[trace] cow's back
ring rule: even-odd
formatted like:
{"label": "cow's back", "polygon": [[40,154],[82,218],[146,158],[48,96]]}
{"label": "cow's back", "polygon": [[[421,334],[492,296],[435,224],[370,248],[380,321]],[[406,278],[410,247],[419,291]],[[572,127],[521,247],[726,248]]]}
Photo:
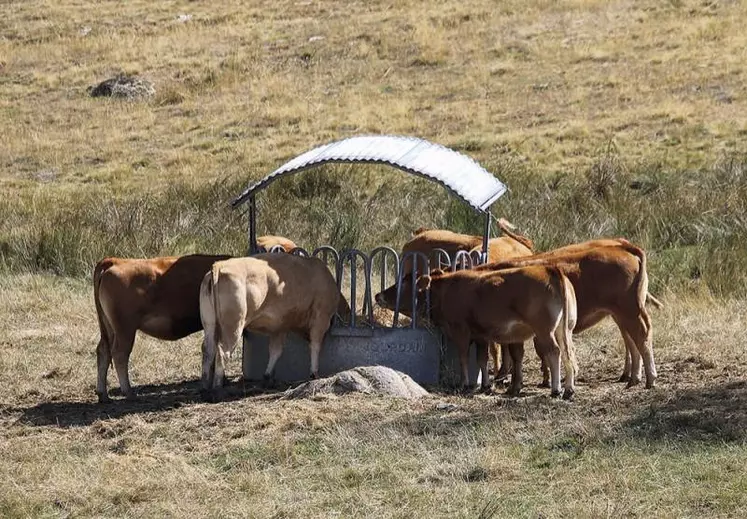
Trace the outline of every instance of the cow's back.
{"label": "cow's back", "polygon": [[246,298],[247,326],[266,333],[271,333],[283,329],[306,331],[310,320],[319,314],[333,315],[338,308],[339,292],[335,280],[323,262],[316,258],[308,258],[294,255],[265,253],[246,258],[238,258],[216,263],[213,276],[218,278],[217,283],[220,293],[230,299],[234,296],[223,293],[243,290]]}
{"label": "cow's back", "polygon": [[[420,252],[429,256],[434,249],[444,249],[452,259],[460,251],[482,251],[483,237],[456,233],[446,230],[418,229],[414,237],[404,245],[402,250],[403,254],[410,252]],[[531,255],[533,250],[523,243],[511,237],[503,236],[489,240],[489,257],[491,261]],[[412,269],[410,260],[405,264],[404,273],[409,273]],[[431,262],[432,269],[436,266],[435,256]]]}
{"label": "cow's back", "polygon": [[[497,237],[499,238],[494,238],[489,241],[489,261],[497,261],[505,259],[528,256],[533,254],[533,251],[526,245],[510,237]],[[482,251],[482,244],[472,250]]]}
{"label": "cow's back", "polygon": [[[584,323],[596,323],[595,313],[599,317],[637,299],[630,297],[631,291],[637,291],[636,283],[641,273],[643,250],[623,240],[611,240],[606,246],[569,248],[567,253],[558,250],[552,254],[543,254],[521,258],[516,258],[477,267],[477,272],[497,271],[529,266],[552,266],[560,268],[572,284],[577,298],[579,314],[585,316]],[[587,326],[581,325],[576,331],[584,330]]]}

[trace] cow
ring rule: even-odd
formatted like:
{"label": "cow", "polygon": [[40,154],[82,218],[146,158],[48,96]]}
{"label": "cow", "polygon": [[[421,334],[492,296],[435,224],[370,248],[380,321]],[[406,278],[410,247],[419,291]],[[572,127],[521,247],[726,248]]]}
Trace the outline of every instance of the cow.
{"label": "cow", "polygon": [[[97,393],[99,402],[104,403],[110,400],[107,390],[107,373],[112,360],[119,380],[122,393],[129,399],[135,399],[135,394],[129,380],[128,366],[137,330],[161,340],[177,340],[202,330],[199,312],[199,291],[200,283],[215,261],[227,259],[228,255],[196,255],[161,257],[147,259],[105,258],[98,262],[93,272],[94,300],[101,337],[97,347]],[[281,237],[259,237],[270,246],[283,243],[272,239]]]}
{"label": "cow", "polygon": [[[429,256],[434,249],[441,249],[447,252],[451,258],[458,252],[463,251],[470,253],[474,251],[482,251],[483,237],[456,233],[448,230],[436,229],[429,229],[422,227],[413,231],[411,239],[402,247],[402,256],[409,252],[419,252]],[[496,260],[524,256],[533,254],[533,244],[530,239],[512,232],[513,225],[504,219],[498,219],[498,226],[506,236],[490,239],[488,243],[489,260]],[[412,260],[408,257],[403,264],[403,275],[409,274],[412,270]],[[431,261],[431,268],[437,268],[436,260],[434,257]]]}
{"label": "cow", "polygon": [[[646,388],[654,387],[657,374],[651,346],[652,330],[651,319],[645,306],[647,300],[660,304],[648,291],[648,277],[646,269],[646,255],[642,249],[624,240],[605,240],[596,242],[597,247],[581,244],[567,248],[571,253],[563,253],[562,249],[543,254],[482,265],[475,268],[477,272],[500,272],[504,269],[539,265],[558,268],[565,274],[573,286],[576,295],[578,315],[574,333],[578,333],[595,325],[606,316],[611,316],[618,326],[626,346],[626,368],[621,379],[628,378],[628,388],[641,382],[640,361],[642,355],[646,377]],[[547,378],[546,368],[542,375]],[[627,361],[629,355],[630,367]]]}
{"label": "cow", "polygon": [[[599,247],[629,247],[634,245],[624,238],[602,238],[564,246],[531,256],[522,257],[528,259],[539,260],[550,259],[559,256],[585,251]],[[511,371],[511,357],[509,356],[507,348],[502,348],[502,360],[500,368],[496,374],[495,381],[505,380]],[[622,375],[618,379],[619,382],[629,382],[631,375],[632,356],[639,354],[635,348],[631,351],[626,345],[626,351],[625,362]],[[541,387],[549,387],[549,373],[545,362],[541,358],[541,371],[543,375],[543,381],[538,385]],[[651,304],[658,308],[662,308],[664,304],[648,292],[646,294],[646,302]],[[501,263],[503,260],[499,260],[491,263]]]}
{"label": "cow", "polygon": [[[429,256],[434,249],[443,249],[452,258],[460,251],[471,253],[476,251],[481,252],[483,240],[482,236],[476,236],[457,233],[448,230],[432,229],[422,227],[413,231],[411,240],[402,247],[402,256],[409,252],[414,253],[418,252]],[[489,250],[488,257],[491,261],[527,256],[533,254],[534,243],[528,238],[513,232],[514,226],[502,217],[497,223],[504,236],[490,239],[488,245]],[[498,351],[496,344],[478,345],[478,348],[489,347],[496,369],[499,365],[507,362],[507,350],[503,350],[503,363],[498,363]],[[409,275],[412,271],[412,257],[406,257],[402,266],[402,274],[403,278]],[[396,284],[384,290],[381,294],[387,294],[387,299],[396,292]],[[435,268],[439,266],[435,257],[430,259],[430,267]],[[408,316],[407,310],[402,311]],[[375,298],[378,302],[379,295]]]}
{"label": "cow", "polygon": [[272,378],[276,363],[282,353],[286,333],[293,331],[309,340],[311,378],[317,378],[319,356],[323,340],[338,306],[340,293],[335,280],[325,264],[319,258],[309,258],[286,254],[264,253],[245,258],[235,258],[216,262],[202,280],[199,297],[200,315],[205,334],[203,349],[202,378],[203,395],[209,399],[219,397],[227,361],[247,330],[269,335],[269,358],[265,373],[266,381]]}
{"label": "cow", "polygon": [[[572,333],[576,318],[576,305],[573,287],[560,269],[554,267],[532,266],[498,271],[482,272],[472,269],[446,273],[438,268],[429,274],[418,277],[416,285],[420,311],[426,307],[425,292],[430,291],[431,319],[457,348],[459,354],[463,388],[469,387],[468,352],[472,340],[482,343],[522,344],[527,339],[535,337],[544,356],[548,359],[552,376],[551,396],[560,396],[559,356],[562,352],[566,376],[563,397],[571,400],[575,391],[575,379],[577,368]],[[483,373],[482,384],[484,390],[489,388],[487,373],[488,351],[482,347],[478,360],[479,369]],[[516,396],[521,388],[521,358],[517,355],[515,360],[517,369],[508,393]],[[406,278],[401,286],[405,308],[412,311],[411,305],[413,285],[411,278]]]}

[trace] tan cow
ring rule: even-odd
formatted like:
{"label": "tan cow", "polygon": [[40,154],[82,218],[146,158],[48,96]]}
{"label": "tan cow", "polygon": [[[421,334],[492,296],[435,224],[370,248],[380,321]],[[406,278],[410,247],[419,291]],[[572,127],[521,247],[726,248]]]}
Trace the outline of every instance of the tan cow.
{"label": "tan cow", "polygon": [[[413,231],[413,237],[402,247],[402,255],[411,252],[418,252],[428,255],[435,249],[444,249],[452,259],[458,251],[482,251],[483,237],[457,233],[447,230],[421,228]],[[498,219],[498,226],[506,236],[491,239],[488,244],[490,261],[529,255],[533,254],[533,243],[529,238],[513,233],[511,229],[512,225],[504,219]],[[403,265],[403,274],[409,274],[412,270],[412,262],[409,258]],[[431,267],[436,268],[435,258],[432,258]]]}
{"label": "tan cow", "polygon": [[[577,368],[572,333],[576,318],[576,304],[572,286],[560,269],[552,267],[532,266],[495,272],[468,270],[446,273],[438,269],[427,275],[418,278],[417,287],[421,310],[425,307],[424,295],[426,290],[430,290],[432,320],[456,346],[459,352],[463,387],[469,386],[467,353],[472,340],[488,343],[522,344],[527,339],[535,337],[550,365],[552,377],[552,396],[560,396],[559,356],[562,352],[566,377],[563,398],[573,398]],[[521,358],[516,357],[516,372],[509,393],[517,394],[521,387]],[[488,387],[487,369],[488,356],[485,348],[477,362],[483,375],[483,386]],[[403,281],[402,291],[405,295],[405,306],[411,304],[412,283],[409,278]]]}
{"label": "tan cow", "polygon": [[[215,261],[230,258],[226,255],[189,255],[181,257],[165,257],[145,259],[105,258],[95,266],[93,278],[95,303],[101,336],[97,349],[97,394],[100,402],[110,401],[107,390],[107,375],[109,366],[113,361],[123,394],[130,399],[136,397],[129,380],[128,366],[137,330],[163,340],[178,340],[202,329],[199,312],[199,288],[203,278]],[[281,237],[265,236],[257,238],[266,246],[281,245],[293,242]]]}
{"label": "tan cow", "polygon": [[337,308],[340,295],[335,279],[321,260],[285,254],[265,253],[246,258],[237,258],[216,262],[204,278],[200,290],[200,314],[205,333],[202,374],[203,390],[208,397],[217,396],[221,388],[227,361],[241,340],[245,329],[269,335],[269,359],[264,376],[269,379],[274,372],[275,365],[282,353],[287,332],[295,331],[309,340],[311,363],[310,370],[312,379],[318,376],[318,363],[322,342]]}
{"label": "tan cow", "polygon": [[619,328],[630,357],[630,371],[622,376],[629,376],[628,388],[640,382],[640,361],[643,356],[647,388],[653,387],[657,376],[651,345],[652,329],[650,317],[645,307],[647,298],[656,301],[648,292],[648,277],[646,269],[646,256],[644,251],[624,240],[615,240],[615,244],[594,248],[576,247],[574,252],[564,254],[554,251],[550,253],[498,262],[476,267],[477,272],[503,271],[504,269],[539,265],[558,268],[567,276],[575,290],[579,316],[573,333],[578,333],[593,326],[607,316],[611,316]]}

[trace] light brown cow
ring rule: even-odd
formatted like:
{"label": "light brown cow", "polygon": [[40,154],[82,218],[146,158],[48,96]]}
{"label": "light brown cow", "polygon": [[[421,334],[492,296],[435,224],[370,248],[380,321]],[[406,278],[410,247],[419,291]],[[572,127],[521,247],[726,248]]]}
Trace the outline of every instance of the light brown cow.
{"label": "light brown cow", "polygon": [[579,315],[573,333],[578,333],[593,326],[607,316],[611,316],[619,328],[630,356],[629,387],[640,383],[640,361],[643,356],[647,388],[653,387],[657,376],[651,345],[652,329],[650,317],[645,307],[646,299],[656,300],[648,294],[648,277],[646,269],[646,256],[644,251],[624,240],[614,240],[615,244],[594,248],[576,247],[574,252],[564,254],[554,251],[550,253],[498,262],[476,267],[477,272],[504,271],[501,269],[538,265],[558,268],[568,277],[575,290]]}
{"label": "light brown cow", "polygon": [[[129,380],[128,366],[137,330],[154,337],[165,340],[178,340],[202,329],[199,312],[199,288],[203,278],[215,261],[226,259],[231,256],[189,255],[181,257],[164,257],[147,259],[105,258],[95,266],[93,278],[95,303],[101,336],[97,349],[97,394],[100,402],[110,401],[107,390],[107,375],[109,366],[113,361],[123,394],[130,399],[136,397]],[[281,237],[259,237],[269,247],[291,241]]]}
{"label": "light brown cow", "polygon": [[[447,230],[422,228],[413,231],[413,237],[402,247],[402,255],[411,252],[418,252],[428,255],[435,249],[441,249],[445,251],[452,257],[459,251],[482,251],[483,237],[457,233]],[[512,225],[504,219],[500,219],[498,223],[500,230],[507,235],[491,239],[488,244],[490,261],[529,255],[533,254],[533,244],[530,239],[512,232]],[[409,274],[412,270],[412,262],[409,258],[403,265],[403,275]],[[431,268],[437,268],[436,259],[431,258]]]}
{"label": "light brown cow", "polygon": [[206,397],[217,397],[221,387],[227,361],[241,340],[245,329],[269,335],[269,359],[264,376],[270,378],[283,349],[283,345],[287,332],[295,331],[309,340],[311,363],[310,370],[312,379],[318,376],[318,361],[323,339],[337,310],[340,294],[335,280],[325,264],[317,258],[308,258],[285,254],[265,253],[246,258],[237,258],[216,262],[204,278],[200,290],[200,313],[205,332],[203,351],[202,384]]}
{"label": "light brown cow", "polygon": [[[576,319],[576,303],[572,286],[561,270],[553,267],[532,266],[493,272],[468,270],[446,273],[438,269],[418,279],[417,288],[424,309],[424,291],[430,290],[432,319],[459,350],[463,387],[469,386],[467,354],[470,343],[474,340],[484,343],[521,343],[530,338],[535,337],[550,365],[552,380],[551,395],[560,396],[559,356],[562,352],[566,376],[563,397],[569,400],[574,395],[577,366],[572,338],[572,332]],[[517,394],[521,387],[521,359],[517,359],[517,376],[513,376],[510,393]],[[488,351],[484,349],[478,361],[481,372],[487,373]],[[412,283],[409,279],[403,282],[402,291],[411,295]],[[405,296],[406,306],[412,298]],[[483,385],[486,386],[487,377],[483,377]]]}

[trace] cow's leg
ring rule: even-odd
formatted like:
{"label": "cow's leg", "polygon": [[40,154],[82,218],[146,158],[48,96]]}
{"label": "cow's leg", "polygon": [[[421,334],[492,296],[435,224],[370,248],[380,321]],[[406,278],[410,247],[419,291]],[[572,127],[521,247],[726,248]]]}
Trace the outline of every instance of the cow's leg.
{"label": "cow's leg", "polygon": [[108,369],[112,359],[111,358],[110,348],[108,339],[102,335],[97,347],[97,387],[96,392],[100,403],[110,402],[107,389],[107,381]]}
{"label": "cow's leg", "polygon": [[[635,318],[622,318],[620,323],[624,325],[626,331],[634,342],[642,358],[646,377],[646,388],[649,389],[654,387],[657,375],[652,348],[652,330],[650,322],[650,318],[643,307]],[[629,382],[627,387],[634,385]],[[634,364],[631,368],[635,369]],[[635,360],[634,356],[632,364]]]}
{"label": "cow's leg", "polygon": [[315,379],[319,377],[319,359],[325,334],[326,334],[328,327],[328,321],[322,321],[319,325],[311,329],[309,334],[310,340],[309,344],[310,352],[310,378]]}
{"label": "cow's leg", "polygon": [[209,325],[205,330],[205,336],[202,345],[202,370],[201,381],[203,398],[209,399],[211,388],[212,390],[215,372],[216,354],[216,346],[212,337],[214,336],[213,327]]}
{"label": "cow's leg", "polygon": [[633,338],[629,335],[625,329],[621,328],[621,332],[625,345],[625,352],[626,360],[623,374],[620,376],[619,381],[628,382],[628,387],[640,384],[641,380],[641,356],[637,346]]}
{"label": "cow's leg", "polygon": [[489,392],[491,385],[488,370],[488,365],[490,353],[488,348],[492,349],[493,345],[492,343],[479,340],[481,341],[475,341],[477,358],[478,369],[481,376],[481,390],[485,392]]}
{"label": "cow's leg", "polygon": [[523,386],[523,368],[524,342],[519,343],[511,343],[507,345],[512,363],[512,372],[511,382],[507,391],[510,396],[518,396]]}
{"label": "cow's leg", "polygon": [[[575,380],[577,373],[576,367],[573,362],[564,362],[565,374],[563,397],[564,400],[572,400],[575,393]],[[556,344],[563,345],[565,351],[575,356],[575,348],[573,343],[572,330],[568,330],[564,335],[562,328],[560,326],[556,329],[555,336]]]}
{"label": "cow's leg", "polygon": [[553,334],[548,334],[543,336],[538,335],[536,344],[538,344],[549,366],[550,374],[551,397],[558,397],[561,395],[560,366],[560,349],[556,340]]}
{"label": "cow's leg", "polygon": [[544,352],[541,345],[538,343],[536,337],[533,342],[535,351],[541,362],[542,382],[538,384],[538,387],[543,388],[550,388],[550,377],[549,368],[545,358]]}
{"label": "cow's leg", "polygon": [[495,378],[495,383],[500,384],[504,383],[507,379],[512,370],[512,366],[511,357],[508,345],[500,344],[501,360],[500,367],[497,371]]}
{"label": "cow's leg", "polygon": [[630,380],[631,372],[631,357],[632,353],[628,346],[627,339],[625,338],[625,334],[623,334],[623,338],[625,350],[624,353],[625,356],[623,372],[618,379],[617,382],[626,382]]}
{"label": "cow's leg", "polygon": [[276,333],[278,334],[271,335],[269,339],[269,355],[268,364],[265,371],[264,376],[265,381],[268,382],[274,379],[274,374],[276,363],[282,354],[283,348],[283,344],[285,340],[285,333]]}
{"label": "cow's leg", "polygon": [[641,360],[639,351],[634,340],[630,335],[627,330],[624,320],[613,314],[612,317],[618,327],[624,342],[625,350],[625,360],[623,372],[617,382],[629,382],[629,386],[640,384],[641,376]]}
{"label": "cow's leg", "polygon": [[121,391],[128,400],[133,400],[136,396],[130,384],[128,369],[129,359],[133,348],[135,336],[135,330],[124,332],[118,331],[114,337],[112,352],[113,361],[117,374]]}
{"label": "cow's leg", "polygon": [[457,348],[460,362],[460,366],[462,377],[462,389],[468,391],[471,386],[471,381],[469,375],[469,350],[471,342],[471,338],[468,330],[464,329],[460,329],[451,331],[456,332],[451,334],[453,342]]}

